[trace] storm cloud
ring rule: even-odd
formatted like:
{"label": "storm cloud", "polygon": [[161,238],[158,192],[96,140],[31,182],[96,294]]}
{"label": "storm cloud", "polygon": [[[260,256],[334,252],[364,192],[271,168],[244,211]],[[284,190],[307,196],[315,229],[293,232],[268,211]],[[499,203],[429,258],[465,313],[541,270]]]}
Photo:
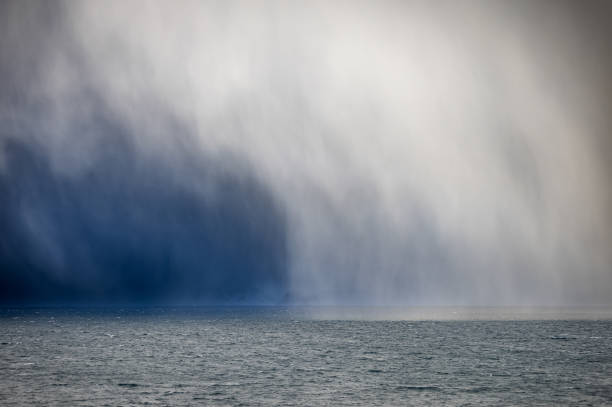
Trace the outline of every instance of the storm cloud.
{"label": "storm cloud", "polygon": [[612,37],[607,20],[612,10],[607,2],[424,2],[199,2],[53,2],[5,2],[1,8],[0,69],[0,221],[1,300],[9,301],[66,300],[204,302],[228,301],[325,304],[609,304],[612,297],[612,80]]}
{"label": "storm cloud", "polygon": [[[48,157],[35,146],[12,139],[5,143],[5,174],[0,179],[3,206],[0,219],[3,233],[0,243],[0,295],[6,302],[120,304],[143,304],[276,303],[285,300],[287,277],[286,219],[269,192],[237,161],[232,172],[220,173],[214,170],[215,160],[190,159],[188,151],[169,167],[166,157],[143,157],[137,153],[119,129],[100,123],[95,124],[110,134],[99,141],[95,157],[86,170],[78,174],[58,174],[51,167]],[[223,164],[230,165],[237,158],[227,155]]]}

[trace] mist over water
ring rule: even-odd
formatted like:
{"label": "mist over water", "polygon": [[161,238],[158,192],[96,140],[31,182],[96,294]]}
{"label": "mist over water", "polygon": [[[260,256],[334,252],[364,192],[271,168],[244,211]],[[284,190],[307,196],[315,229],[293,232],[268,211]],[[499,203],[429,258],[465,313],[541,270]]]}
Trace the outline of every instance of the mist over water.
{"label": "mist over water", "polygon": [[294,2],[86,2],[7,2],[0,6],[0,272],[1,301],[138,301],[393,305],[609,304],[612,297],[612,80],[612,34],[607,27],[611,7],[604,2]]}

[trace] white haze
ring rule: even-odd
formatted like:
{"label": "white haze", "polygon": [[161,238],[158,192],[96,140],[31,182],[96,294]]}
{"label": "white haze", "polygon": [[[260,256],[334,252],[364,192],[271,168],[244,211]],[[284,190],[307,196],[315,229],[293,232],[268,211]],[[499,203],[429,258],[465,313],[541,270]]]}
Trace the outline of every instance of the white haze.
{"label": "white haze", "polygon": [[[80,92],[85,87],[112,108],[115,115],[133,130],[143,151],[170,150],[181,140],[175,122],[192,134],[195,148],[213,156],[230,151],[246,158],[286,209],[289,221],[290,251],[290,297],[295,303],[428,304],[577,304],[610,303],[612,288],[612,201],[608,150],[609,108],[605,70],[596,58],[605,38],[585,39],[585,24],[561,2],[214,2],[94,1],[65,3],[64,17],[69,29],[44,50],[45,66],[39,89],[54,107],[47,125],[47,144],[60,171],[82,171],[87,165],[88,148],[85,141],[77,142],[61,131],[89,109]],[[72,59],[75,52],[81,56],[78,68]]]}

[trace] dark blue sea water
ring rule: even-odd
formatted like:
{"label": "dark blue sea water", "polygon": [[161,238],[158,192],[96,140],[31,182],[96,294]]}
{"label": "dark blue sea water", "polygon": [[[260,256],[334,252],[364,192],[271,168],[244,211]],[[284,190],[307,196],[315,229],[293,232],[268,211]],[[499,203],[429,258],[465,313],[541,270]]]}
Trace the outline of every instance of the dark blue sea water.
{"label": "dark blue sea water", "polygon": [[230,406],[287,405],[399,405],[612,405],[612,313],[608,310],[511,309],[271,308],[244,308],[8,309],[0,310],[0,405],[226,405]]}

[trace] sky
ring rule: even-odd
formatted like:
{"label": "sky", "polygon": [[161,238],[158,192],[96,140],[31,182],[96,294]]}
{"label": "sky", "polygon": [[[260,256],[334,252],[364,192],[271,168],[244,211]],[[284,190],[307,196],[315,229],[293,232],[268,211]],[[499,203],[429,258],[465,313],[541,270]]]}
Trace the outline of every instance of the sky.
{"label": "sky", "polygon": [[0,303],[49,303],[405,305],[612,305],[612,80],[611,4],[604,1],[295,1],[64,2],[6,1],[0,5]]}

